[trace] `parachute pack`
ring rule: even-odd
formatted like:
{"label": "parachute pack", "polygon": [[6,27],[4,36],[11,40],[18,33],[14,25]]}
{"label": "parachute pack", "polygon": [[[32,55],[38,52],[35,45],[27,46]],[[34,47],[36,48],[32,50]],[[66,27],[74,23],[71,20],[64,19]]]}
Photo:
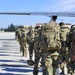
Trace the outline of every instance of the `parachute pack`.
{"label": "parachute pack", "polygon": [[24,43],[26,40],[26,32],[23,28],[21,31],[21,39]]}
{"label": "parachute pack", "polygon": [[33,43],[34,41],[34,35],[33,31],[30,31],[26,34],[27,40],[28,45],[29,43]]}
{"label": "parachute pack", "polygon": [[43,27],[42,38],[42,47],[43,49],[52,50],[60,50],[61,46],[60,37],[60,26],[54,23],[44,23]]}

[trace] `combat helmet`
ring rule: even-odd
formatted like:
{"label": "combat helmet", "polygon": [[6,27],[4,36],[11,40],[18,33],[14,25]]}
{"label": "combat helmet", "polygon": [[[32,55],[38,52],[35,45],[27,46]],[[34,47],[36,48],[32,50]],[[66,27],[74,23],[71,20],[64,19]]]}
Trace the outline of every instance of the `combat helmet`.
{"label": "combat helmet", "polygon": [[25,31],[25,29],[23,28],[21,28],[21,31]]}
{"label": "combat helmet", "polygon": [[24,29],[27,29],[28,27],[29,26],[24,26]]}
{"label": "combat helmet", "polygon": [[31,24],[28,28],[30,31],[32,28]]}
{"label": "combat helmet", "polygon": [[17,28],[24,28],[24,26],[22,25]]}
{"label": "combat helmet", "polygon": [[27,60],[27,63],[29,66],[33,66],[35,64],[33,60]]}
{"label": "combat helmet", "polygon": [[61,22],[59,23],[60,27],[64,25],[64,22]]}
{"label": "combat helmet", "polygon": [[51,56],[59,56],[59,53],[57,51],[53,53],[52,52]]}

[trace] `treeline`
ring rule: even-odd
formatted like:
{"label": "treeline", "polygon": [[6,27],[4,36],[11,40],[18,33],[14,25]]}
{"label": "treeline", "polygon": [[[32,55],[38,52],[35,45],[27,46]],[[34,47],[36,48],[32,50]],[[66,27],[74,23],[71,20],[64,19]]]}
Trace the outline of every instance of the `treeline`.
{"label": "treeline", "polygon": [[13,32],[21,25],[14,25],[13,23],[11,24],[6,28],[3,29],[2,27],[1,30],[4,30],[6,32]]}

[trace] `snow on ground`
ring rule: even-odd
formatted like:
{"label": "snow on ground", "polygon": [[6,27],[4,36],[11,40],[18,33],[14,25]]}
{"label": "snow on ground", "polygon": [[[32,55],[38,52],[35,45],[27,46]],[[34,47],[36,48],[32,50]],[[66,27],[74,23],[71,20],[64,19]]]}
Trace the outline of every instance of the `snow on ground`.
{"label": "snow on ground", "polygon": [[15,39],[15,32],[0,32],[0,39]]}
{"label": "snow on ground", "polygon": [[[18,43],[15,39],[15,33],[13,32],[0,32],[0,75],[33,75],[33,66],[28,66],[27,63],[28,57],[22,57],[22,53],[20,53],[20,51],[19,47],[20,47]],[[39,75],[42,75],[41,69],[39,66],[40,73],[39,71]]]}

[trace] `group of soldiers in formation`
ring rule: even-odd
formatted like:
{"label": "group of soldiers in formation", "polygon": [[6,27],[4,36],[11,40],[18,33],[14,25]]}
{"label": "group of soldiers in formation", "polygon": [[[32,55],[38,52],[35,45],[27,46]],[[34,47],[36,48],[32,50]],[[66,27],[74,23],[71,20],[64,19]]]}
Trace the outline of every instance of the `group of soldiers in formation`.
{"label": "group of soldiers in formation", "polygon": [[[34,27],[30,26],[29,27],[23,26],[18,27],[18,28],[15,32],[16,39],[17,39],[20,45],[20,51],[24,54],[21,56],[25,56],[26,58],[27,54],[27,49],[29,52],[29,60],[27,60],[28,65],[30,66],[34,66],[33,71],[33,75],[38,75],[39,69],[38,71],[39,62],[41,63],[40,65],[42,69],[42,75],[53,75],[68,74],[73,75],[74,73],[75,66],[74,68],[75,60],[75,26],[73,25],[71,25],[70,29],[65,23],[61,22],[58,24],[54,22],[56,21],[51,21],[50,23],[46,23],[38,24]],[[33,51],[34,53],[34,60],[32,59],[33,57]]]}

